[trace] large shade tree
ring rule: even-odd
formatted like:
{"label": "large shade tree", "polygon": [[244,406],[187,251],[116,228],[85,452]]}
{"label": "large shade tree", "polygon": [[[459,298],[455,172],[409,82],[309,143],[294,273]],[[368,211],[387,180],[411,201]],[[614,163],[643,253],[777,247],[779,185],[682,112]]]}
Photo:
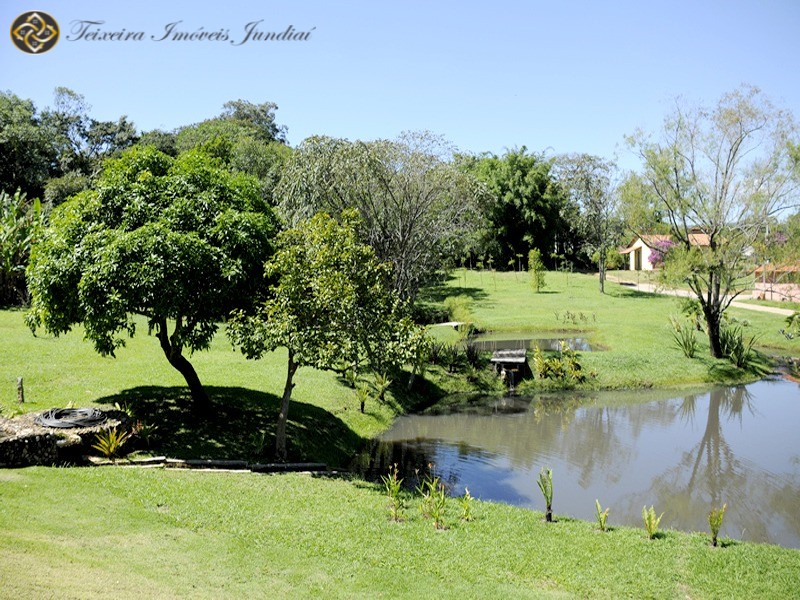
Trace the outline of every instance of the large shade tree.
{"label": "large shade tree", "polygon": [[461,166],[486,185],[489,195],[484,205],[486,224],[481,242],[481,251],[486,253],[495,265],[502,268],[520,266],[534,247],[539,250],[548,263],[557,255],[564,253],[566,240],[575,234],[569,221],[565,219],[566,197],[556,183],[552,170],[553,161],[542,154],[531,154],[524,146],[518,149],[510,150],[500,157],[492,154],[460,157]]}
{"label": "large shade tree", "polygon": [[686,283],[702,306],[712,356],[721,357],[720,329],[723,314],[735,297],[748,287],[746,275],[753,269],[752,252],[759,239],[763,239],[772,220],[798,203],[798,131],[791,114],[774,106],[757,88],[745,86],[723,96],[714,107],[693,108],[678,100],[673,112],[666,117],[659,133],[653,136],[638,132],[629,139],[643,161],[643,174],[663,214],[675,245],[666,256],[664,275],[672,281]]}
{"label": "large shade tree", "polygon": [[367,367],[383,373],[412,359],[416,354],[416,346],[423,341],[424,332],[404,316],[404,305],[391,288],[391,266],[377,259],[371,247],[359,242],[356,232],[358,221],[354,210],[343,212],[341,224],[326,214],[320,213],[279,234],[276,253],[266,266],[266,271],[275,281],[264,304],[255,311],[238,311],[230,321],[228,331],[230,339],[249,359],[257,359],[279,347],[285,347],[288,352],[286,379],[276,429],[276,456],[285,460],[288,415],[296,370],[302,366],[339,371]]}
{"label": "large shade tree", "polygon": [[472,176],[456,167],[450,160],[453,151],[439,138],[427,133],[412,133],[393,141],[353,142],[325,137],[315,137],[305,140],[288,162],[276,194],[281,200],[279,208],[290,223],[295,223],[321,210],[337,216],[346,208],[356,208],[361,218],[360,232],[363,238],[375,251],[380,260],[393,263],[394,288],[405,299],[413,301],[421,287],[429,282],[456,257],[461,256],[466,248],[475,247],[480,227],[485,188]]}
{"label": "large shade tree", "polygon": [[57,336],[82,323],[86,336],[101,355],[111,355],[126,342],[123,333],[134,335],[137,314],[145,318],[169,363],[183,375],[196,405],[206,407],[209,399],[185,353],[208,348],[218,324],[232,309],[248,305],[264,285],[263,266],[270,253],[276,225],[271,210],[264,203],[253,178],[228,172],[208,155],[195,150],[173,159],[151,147],[135,147],[108,163],[92,189],[80,193],[56,209],[41,242],[34,246],[27,274],[32,300],[27,322],[33,328],[41,326]]}
{"label": "large shade tree", "polygon": [[[171,138],[176,152],[202,147],[224,161],[231,169],[254,175],[259,179],[264,197],[272,204],[276,203],[274,192],[280,178],[284,165],[291,153],[291,149],[286,144],[286,127],[276,123],[275,114],[278,106],[269,102],[257,104],[242,100],[236,100],[224,103],[222,113],[218,116],[198,123],[180,128]],[[153,141],[168,148],[170,137],[162,132],[150,132],[144,136],[148,142]]]}

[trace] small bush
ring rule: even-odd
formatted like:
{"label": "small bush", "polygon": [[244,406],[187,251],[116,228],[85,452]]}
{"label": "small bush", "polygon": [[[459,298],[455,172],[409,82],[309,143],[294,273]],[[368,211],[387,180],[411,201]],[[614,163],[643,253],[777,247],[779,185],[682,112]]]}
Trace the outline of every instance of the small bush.
{"label": "small bush", "polygon": [[712,508],[709,514],[709,522],[712,538],[712,546],[716,547],[718,542],[718,536],[724,517],[727,506],[727,504],[723,504],[722,508]]}
{"label": "small bush", "polygon": [[675,346],[682,351],[687,358],[694,358],[698,347],[698,342],[696,336],[696,329],[693,325],[681,321],[672,315],[670,318],[673,330],[672,332]]}
{"label": "small bush", "polygon": [[737,324],[728,324],[724,323],[720,325],[720,344],[723,356],[725,356],[738,368],[744,368],[753,360],[754,356],[753,348],[757,339],[756,335],[750,336],[749,340],[745,340],[743,329],[741,325]]}
{"label": "small bush", "polygon": [[458,296],[449,296],[443,302],[449,316],[449,320],[466,323],[472,323],[474,320],[471,309],[472,300],[466,296],[460,295]]}
{"label": "small bush", "polygon": [[545,278],[545,267],[541,257],[541,252],[537,249],[534,248],[529,251],[528,260],[528,268],[530,280],[530,284],[534,292],[538,293],[539,292],[546,287]]}
{"label": "small bush", "polygon": [[605,510],[602,510],[599,500],[596,499],[596,517],[600,531],[605,532],[607,527],[606,528],[606,523],[610,508],[605,508]]}
{"label": "small bush", "polygon": [[644,525],[649,540],[655,539],[659,525],[664,513],[657,517],[653,505],[648,510],[646,506],[643,509],[642,514]]}
{"label": "small bush", "polygon": [[446,529],[445,519],[444,521],[446,510],[446,492],[445,487],[440,478],[430,473],[423,479],[421,484],[416,488],[418,493],[422,496],[422,502],[420,506],[420,510],[424,518],[432,518],[435,529]]}
{"label": "small bush", "polygon": [[388,475],[381,476],[389,503],[389,507],[390,517],[393,521],[398,522],[402,520],[402,512],[405,506],[404,501],[401,494],[403,478],[399,478],[399,472],[396,462],[390,469]]}
{"label": "small bush", "polygon": [[130,436],[125,432],[120,432],[116,429],[111,429],[96,434],[96,443],[92,447],[100,452],[105,458],[113,460],[118,456],[123,446]]}
{"label": "small bush", "polygon": [[465,488],[465,494],[459,498],[459,502],[461,509],[461,520],[467,522],[474,520],[473,511],[474,498],[471,495],[468,488]]}
{"label": "small bush", "polygon": [[550,468],[545,469],[541,469],[537,483],[544,497],[546,505],[546,511],[545,520],[548,522],[552,522],[552,504],[553,494],[552,471]]}
{"label": "small bush", "polygon": [[538,348],[535,349],[533,358],[534,372],[539,379],[549,379],[573,383],[582,383],[586,380],[586,376],[582,371],[582,367],[578,359],[578,354],[573,350],[562,340],[560,344],[559,354],[555,357],[547,358],[543,351]]}

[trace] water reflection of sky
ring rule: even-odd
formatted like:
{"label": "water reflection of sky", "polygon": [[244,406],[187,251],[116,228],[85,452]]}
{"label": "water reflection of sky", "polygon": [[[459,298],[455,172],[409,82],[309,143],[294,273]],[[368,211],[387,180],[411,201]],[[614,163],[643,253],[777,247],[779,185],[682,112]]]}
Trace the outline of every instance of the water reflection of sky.
{"label": "water reflection of sky", "polygon": [[574,396],[532,400],[527,411],[514,414],[456,414],[433,416],[411,416],[399,420],[383,439],[412,445],[453,487],[453,494],[461,494],[466,485],[474,496],[542,510],[543,502],[536,480],[542,466],[554,469],[554,511],[558,513],[593,520],[595,498],[611,509],[609,523],[641,526],[641,509],[645,504],[665,513],[663,527],[707,531],[707,514],[712,506],[729,503],[722,535],[800,548],[800,438],[795,430],[800,420],[800,385],[784,381],[764,381],[745,386],[718,388],[706,393],[654,400],[643,391],[637,400],[620,401],[620,394],[602,393],[576,401]]}

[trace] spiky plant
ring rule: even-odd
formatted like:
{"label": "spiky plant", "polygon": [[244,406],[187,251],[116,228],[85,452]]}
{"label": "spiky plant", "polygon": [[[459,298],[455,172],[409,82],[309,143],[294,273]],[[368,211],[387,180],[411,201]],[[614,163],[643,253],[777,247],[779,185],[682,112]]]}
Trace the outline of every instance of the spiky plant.
{"label": "spiky plant", "polygon": [[545,518],[546,522],[552,522],[552,501],[553,495],[552,472],[551,468],[546,469],[542,468],[539,475],[538,481],[538,485],[544,497],[546,505],[546,514]]}
{"label": "spiky plant", "polygon": [[658,527],[664,513],[657,517],[653,505],[648,510],[646,506],[643,508],[642,515],[646,532],[650,540],[654,539],[658,531]]}
{"label": "spiky plant", "polygon": [[722,508],[712,508],[709,514],[709,522],[712,538],[712,546],[716,547],[718,544],[718,536],[724,517],[727,506],[727,504],[723,504]]}

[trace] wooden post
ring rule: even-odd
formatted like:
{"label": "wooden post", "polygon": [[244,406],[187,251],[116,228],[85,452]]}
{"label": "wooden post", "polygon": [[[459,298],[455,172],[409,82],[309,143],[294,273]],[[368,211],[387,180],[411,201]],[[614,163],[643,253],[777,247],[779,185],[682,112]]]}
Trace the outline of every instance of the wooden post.
{"label": "wooden post", "polygon": [[23,405],[24,401],[24,395],[23,378],[18,376],[17,381],[17,387],[18,403]]}

